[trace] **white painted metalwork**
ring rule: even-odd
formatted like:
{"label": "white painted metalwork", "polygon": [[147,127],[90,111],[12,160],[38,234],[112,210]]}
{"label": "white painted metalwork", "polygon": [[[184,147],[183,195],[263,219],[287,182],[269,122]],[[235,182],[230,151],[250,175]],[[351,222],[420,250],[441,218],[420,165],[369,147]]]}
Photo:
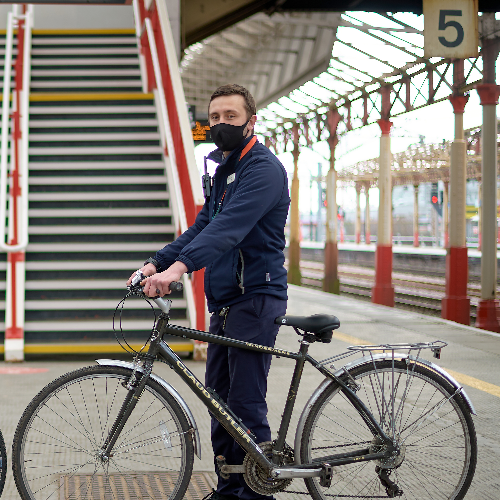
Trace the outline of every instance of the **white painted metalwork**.
{"label": "white painted metalwork", "polygon": [[[28,243],[28,129],[29,107],[30,71],[31,60],[30,56],[31,48],[31,20],[33,9],[30,5],[25,15],[15,17],[15,13],[9,13],[8,18],[3,88],[2,117],[2,139],[0,156],[0,249],[7,252],[23,251]],[[24,54],[23,89],[21,97],[21,127],[22,133],[19,164],[21,193],[18,207],[19,211],[18,226],[19,242],[15,245],[7,244],[4,239],[6,220],[7,194],[7,163],[9,139],[9,128],[10,106],[13,35],[14,25],[20,17],[24,19],[25,23]],[[12,225],[14,221],[11,216],[8,223]],[[13,154],[13,147],[11,147],[11,158]],[[9,209],[12,213],[12,202]]]}

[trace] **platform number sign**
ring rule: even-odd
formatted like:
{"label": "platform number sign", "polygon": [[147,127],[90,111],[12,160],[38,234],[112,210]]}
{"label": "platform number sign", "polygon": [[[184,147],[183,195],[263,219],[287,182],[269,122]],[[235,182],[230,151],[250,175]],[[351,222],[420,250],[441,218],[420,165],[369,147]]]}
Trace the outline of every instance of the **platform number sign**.
{"label": "platform number sign", "polygon": [[424,57],[428,58],[432,57],[461,58],[477,57],[479,40],[478,35],[478,0],[423,0],[424,26]]}

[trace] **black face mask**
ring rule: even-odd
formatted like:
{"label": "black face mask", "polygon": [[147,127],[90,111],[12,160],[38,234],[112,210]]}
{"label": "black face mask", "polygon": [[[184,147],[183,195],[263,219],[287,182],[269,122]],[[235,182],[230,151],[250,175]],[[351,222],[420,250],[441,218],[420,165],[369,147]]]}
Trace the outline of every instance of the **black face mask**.
{"label": "black face mask", "polygon": [[246,123],[240,126],[236,126],[225,123],[220,123],[210,127],[211,137],[217,147],[223,151],[233,151],[244,139],[243,132],[246,126],[249,122],[249,119]]}

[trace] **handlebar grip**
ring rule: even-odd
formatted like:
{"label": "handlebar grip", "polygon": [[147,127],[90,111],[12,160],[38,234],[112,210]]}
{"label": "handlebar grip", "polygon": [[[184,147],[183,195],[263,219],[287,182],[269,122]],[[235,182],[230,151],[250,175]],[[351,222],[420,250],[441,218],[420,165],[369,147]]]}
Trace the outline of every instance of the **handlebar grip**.
{"label": "handlebar grip", "polygon": [[183,283],[181,282],[171,282],[169,286],[170,291],[174,291],[179,292],[183,290]]}

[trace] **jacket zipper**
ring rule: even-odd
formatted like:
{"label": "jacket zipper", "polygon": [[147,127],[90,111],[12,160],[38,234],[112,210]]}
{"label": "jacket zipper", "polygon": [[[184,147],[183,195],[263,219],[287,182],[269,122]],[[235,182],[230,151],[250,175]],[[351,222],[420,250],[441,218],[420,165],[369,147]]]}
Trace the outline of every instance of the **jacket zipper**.
{"label": "jacket zipper", "polygon": [[245,291],[244,288],[244,261],[243,254],[241,249],[239,249],[239,254],[241,262],[241,270],[240,281],[239,285],[242,291],[242,293],[243,295]]}

